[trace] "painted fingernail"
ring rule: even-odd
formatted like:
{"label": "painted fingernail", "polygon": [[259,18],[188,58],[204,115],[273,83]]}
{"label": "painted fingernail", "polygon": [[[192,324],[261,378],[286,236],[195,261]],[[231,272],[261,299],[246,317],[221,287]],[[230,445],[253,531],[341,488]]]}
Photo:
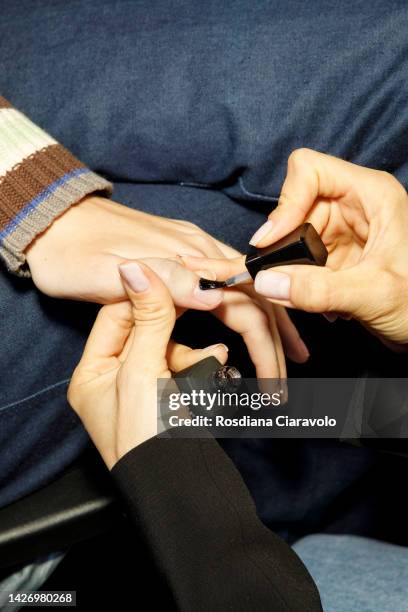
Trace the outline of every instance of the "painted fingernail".
{"label": "painted fingernail", "polygon": [[338,315],[331,313],[322,313],[324,317],[325,317],[327,321],[331,323],[335,322],[338,318]]}
{"label": "painted fingernail", "polygon": [[250,245],[255,246],[257,245],[260,240],[270,232],[274,225],[272,221],[268,220],[256,231],[252,237],[249,242]]}
{"label": "painted fingernail", "polygon": [[221,349],[227,352],[229,351],[228,347],[224,344],[223,343],[219,343],[217,344],[211,345],[207,347],[206,348],[205,350],[210,352],[211,351],[218,349]]}
{"label": "painted fingernail", "polygon": [[193,294],[196,299],[204,304],[211,306],[220,303],[222,300],[223,294],[221,290],[215,290],[209,291],[201,290],[198,286],[194,288]]}
{"label": "painted fingernail", "polygon": [[119,270],[120,274],[124,281],[128,284],[131,289],[137,293],[143,292],[150,288],[150,283],[148,279],[144,273],[140,265],[134,262],[119,265]]}
{"label": "painted fingernail", "polygon": [[287,274],[266,270],[258,273],[256,276],[254,285],[256,292],[264,296],[276,299],[285,300],[290,300],[290,289],[291,279]]}

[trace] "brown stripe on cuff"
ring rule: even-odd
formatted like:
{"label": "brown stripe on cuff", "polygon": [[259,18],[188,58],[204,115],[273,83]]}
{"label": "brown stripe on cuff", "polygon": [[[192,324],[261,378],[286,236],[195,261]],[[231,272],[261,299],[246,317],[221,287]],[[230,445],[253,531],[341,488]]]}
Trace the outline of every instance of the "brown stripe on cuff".
{"label": "brown stripe on cuff", "polygon": [[11,219],[34,198],[45,189],[68,172],[80,168],[87,167],[61,145],[57,144],[48,146],[25,159],[17,166],[0,179],[0,230],[4,229]]}
{"label": "brown stripe on cuff", "polygon": [[3,108],[12,108],[12,106],[4,97],[0,96],[0,109]]}

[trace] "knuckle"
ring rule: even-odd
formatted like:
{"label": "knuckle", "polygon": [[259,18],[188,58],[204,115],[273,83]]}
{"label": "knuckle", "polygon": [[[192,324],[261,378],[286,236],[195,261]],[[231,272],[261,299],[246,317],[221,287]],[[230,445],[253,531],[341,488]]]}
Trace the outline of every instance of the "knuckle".
{"label": "knuckle", "polygon": [[407,192],[403,185],[401,184],[395,176],[388,172],[383,170],[378,170],[380,171],[376,171],[377,176],[380,180],[381,184],[394,192],[397,197],[407,197]]}
{"label": "knuckle", "polygon": [[174,326],[176,314],[172,299],[160,299],[151,297],[151,299],[147,299],[142,302],[133,304],[133,316],[136,327],[140,326],[149,327],[155,327],[166,326],[171,322]]}
{"label": "knuckle", "polygon": [[192,243],[194,247],[200,254],[200,256],[209,257],[217,257],[218,253],[217,249],[215,248],[215,244],[212,238],[203,232],[199,231],[191,235]]}
{"label": "knuckle", "polygon": [[263,328],[268,327],[269,323],[269,319],[268,316],[265,311],[260,308],[257,308],[255,312],[255,309],[252,315],[251,313],[251,326],[259,328]]}
{"label": "knuckle", "polygon": [[315,154],[313,150],[306,147],[304,147],[293,150],[289,156],[288,161],[288,167],[294,167],[298,165],[302,165],[310,162],[310,158]]}
{"label": "knuckle", "polygon": [[194,223],[186,220],[180,219],[178,219],[177,222],[178,223],[185,227],[185,228],[190,229],[193,231],[195,231],[199,230],[198,226]]}
{"label": "knuckle", "polygon": [[192,234],[194,237],[196,234],[200,235],[204,235],[203,231],[197,224],[190,221],[180,221],[183,225],[188,234]]}
{"label": "knuckle", "polygon": [[186,222],[187,227],[193,232],[197,233],[201,233],[201,231],[198,225],[192,222]]}
{"label": "knuckle", "polygon": [[395,183],[399,183],[392,174],[387,171],[383,170],[376,170],[375,172],[377,176],[377,178],[379,178],[383,181],[388,183],[391,185]]}
{"label": "knuckle", "polygon": [[394,180],[394,179],[393,175],[389,172],[384,170],[377,170],[378,175],[382,177],[385,180]]}
{"label": "knuckle", "polygon": [[334,297],[332,289],[328,282],[319,275],[306,274],[298,277],[294,283],[292,300],[295,305],[309,312],[317,312],[330,311],[335,309],[334,304]]}
{"label": "knuckle", "polygon": [[202,245],[209,245],[212,241],[212,239],[198,228],[197,229],[193,234],[192,237],[194,241],[201,244]]}
{"label": "knuckle", "polygon": [[167,321],[175,318],[175,314],[174,309],[169,308],[167,304],[157,300],[147,301],[134,307],[134,313],[136,324],[141,323],[157,324],[163,321]]}
{"label": "knuckle", "polygon": [[[289,194],[283,190],[282,190],[279,197],[278,204],[278,205],[274,212],[277,210],[281,211],[279,212],[289,211],[289,208],[297,210],[297,202],[291,194]],[[272,212],[271,215],[272,217]]]}

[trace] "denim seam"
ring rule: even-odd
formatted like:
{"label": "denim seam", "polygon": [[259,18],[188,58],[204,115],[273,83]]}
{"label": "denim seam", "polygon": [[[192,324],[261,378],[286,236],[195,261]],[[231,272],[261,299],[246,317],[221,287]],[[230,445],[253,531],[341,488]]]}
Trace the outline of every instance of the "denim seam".
{"label": "denim seam", "polygon": [[193,187],[197,187],[209,189],[214,189],[214,188],[211,184],[207,183],[197,182],[191,181],[182,181],[177,183],[180,186]]}
{"label": "denim seam", "polygon": [[238,180],[240,186],[245,195],[255,198],[259,200],[268,201],[278,202],[279,198],[279,197],[275,196],[271,196],[263,194],[261,194],[249,191],[245,186],[242,177],[239,177]]}
{"label": "denim seam", "polygon": [[[238,177],[238,182],[240,187],[245,195],[258,200],[262,201],[275,202],[279,202],[279,197],[263,194],[258,193],[250,191],[245,187],[242,177]],[[215,185],[207,183],[188,181],[182,181],[177,183],[179,186],[186,187],[195,187],[216,190],[218,190]]]}
{"label": "denim seam", "polygon": [[65,379],[60,381],[42,389],[34,393],[19,400],[10,403],[0,407],[0,412],[2,411],[23,403],[27,401],[35,398],[46,392],[63,385],[68,383],[71,379]]}

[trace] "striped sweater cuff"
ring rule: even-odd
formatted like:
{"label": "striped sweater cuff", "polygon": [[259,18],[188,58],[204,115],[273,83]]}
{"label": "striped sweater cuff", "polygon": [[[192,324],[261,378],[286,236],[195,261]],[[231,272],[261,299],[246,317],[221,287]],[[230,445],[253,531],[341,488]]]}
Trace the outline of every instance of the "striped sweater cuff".
{"label": "striped sweater cuff", "polygon": [[29,269],[26,265],[24,251],[37,235],[46,229],[54,219],[85,196],[96,191],[112,194],[112,184],[94,173],[77,159],[67,150],[20,112],[12,107],[4,98],[0,97],[0,256],[9,270],[21,276],[30,276]]}

